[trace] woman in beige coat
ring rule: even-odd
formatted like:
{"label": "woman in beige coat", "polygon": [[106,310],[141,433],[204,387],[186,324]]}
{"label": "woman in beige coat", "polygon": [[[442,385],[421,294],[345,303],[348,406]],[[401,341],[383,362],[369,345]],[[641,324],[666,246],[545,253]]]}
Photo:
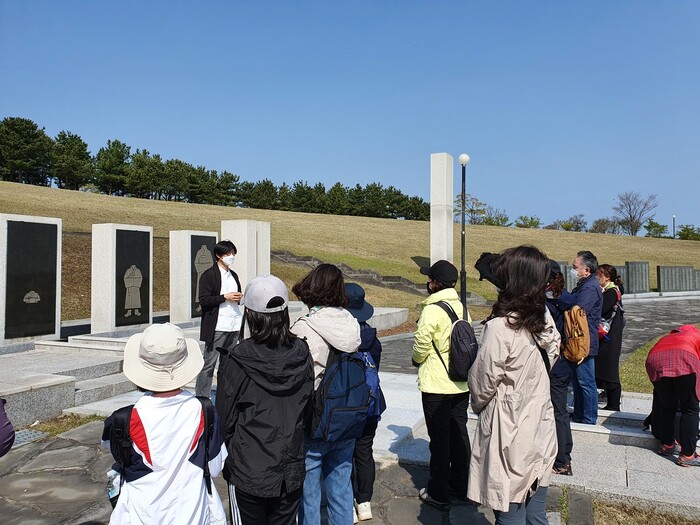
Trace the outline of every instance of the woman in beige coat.
{"label": "woman in beige coat", "polygon": [[547,257],[534,247],[522,246],[506,250],[493,262],[492,271],[504,285],[485,328],[478,356],[470,371],[469,382],[472,409],[479,415],[470,466],[468,498],[494,509],[498,525],[515,523],[546,524],[545,501],[557,449],[554,414],[550,398],[549,369],[559,354],[560,336],[545,305],[545,290],[550,271]]}

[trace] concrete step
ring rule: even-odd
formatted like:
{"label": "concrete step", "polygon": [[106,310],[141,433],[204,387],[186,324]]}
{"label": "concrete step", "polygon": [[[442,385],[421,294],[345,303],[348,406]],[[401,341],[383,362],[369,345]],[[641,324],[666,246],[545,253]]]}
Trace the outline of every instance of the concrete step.
{"label": "concrete step", "polygon": [[51,374],[24,372],[12,377],[3,376],[0,380],[0,397],[7,399],[6,410],[9,418],[17,429],[28,426],[36,421],[43,421],[60,415],[65,407],[73,405],[75,397],[75,379],[71,377]]}
{"label": "concrete step", "polygon": [[49,342],[37,343],[35,350],[0,357],[0,383],[9,377],[15,379],[29,372],[33,373],[52,374],[71,377],[78,381],[100,377],[121,372],[122,366],[122,356],[121,352],[97,350],[87,346],[77,347],[71,343]]}
{"label": "concrete step", "polygon": [[104,417],[108,417],[113,412],[119,408],[135,403],[144,394],[136,390],[129,392],[78,406],[71,406],[63,409],[63,414],[96,415]]}
{"label": "concrete step", "polygon": [[75,382],[75,400],[74,404],[78,406],[106,399],[136,390],[135,385],[129,381],[123,373],[118,373],[97,378]]}
{"label": "concrete step", "polygon": [[68,342],[71,344],[76,344],[79,348],[84,346],[102,350],[123,351],[127,341],[128,337],[119,338],[103,337],[88,334],[86,335],[73,336],[68,338]]}

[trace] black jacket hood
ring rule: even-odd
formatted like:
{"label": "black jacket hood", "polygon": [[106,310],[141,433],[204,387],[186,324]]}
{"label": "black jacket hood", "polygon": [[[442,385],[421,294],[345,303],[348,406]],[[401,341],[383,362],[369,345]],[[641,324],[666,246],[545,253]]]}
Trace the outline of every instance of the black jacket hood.
{"label": "black jacket hood", "polygon": [[301,388],[308,379],[311,362],[308,346],[304,340],[296,338],[291,348],[282,347],[270,348],[266,346],[255,344],[252,339],[247,339],[235,347],[230,353],[231,358],[237,363],[248,377],[260,387],[272,395],[279,396],[289,395]]}

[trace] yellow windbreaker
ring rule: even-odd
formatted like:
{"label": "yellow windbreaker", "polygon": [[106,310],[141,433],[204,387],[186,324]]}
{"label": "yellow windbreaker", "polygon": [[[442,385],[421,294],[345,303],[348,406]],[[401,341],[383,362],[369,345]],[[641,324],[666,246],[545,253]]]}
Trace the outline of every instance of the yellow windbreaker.
{"label": "yellow windbreaker", "polygon": [[448,302],[459,318],[463,318],[463,309],[455,288],[447,288],[431,295],[420,303],[421,312],[414,338],[412,359],[416,362],[421,364],[418,370],[418,387],[421,392],[441,394],[457,394],[469,391],[467,381],[455,382],[450,379],[432,343],[434,341],[447,367],[449,368],[449,340],[452,323],[448,315],[441,307],[434,304],[440,301]]}

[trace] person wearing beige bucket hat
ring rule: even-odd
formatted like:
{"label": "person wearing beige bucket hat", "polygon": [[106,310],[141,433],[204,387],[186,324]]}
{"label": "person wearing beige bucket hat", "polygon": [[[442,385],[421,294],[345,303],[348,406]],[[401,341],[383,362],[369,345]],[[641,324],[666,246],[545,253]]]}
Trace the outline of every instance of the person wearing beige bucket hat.
{"label": "person wearing beige bucket hat", "polygon": [[[197,341],[185,338],[181,328],[167,322],[149,326],[141,333],[131,336],[124,347],[124,375],[145,393],[132,407],[129,418],[127,438],[131,440],[126,461],[116,455],[113,469],[118,475],[112,483],[122,488],[110,519],[110,524],[184,523],[205,525],[226,523],[225,510],[216,490],[208,493],[204,474],[206,457],[210,479],[220,475],[228,453],[224,444],[218,415],[214,409],[213,432],[205,431],[204,405],[191,393],[181,388],[195,379],[203,366],[203,357]],[[112,436],[113,424],[117,428],[115,412],[106,420],[102,439],[107,447]]]}

